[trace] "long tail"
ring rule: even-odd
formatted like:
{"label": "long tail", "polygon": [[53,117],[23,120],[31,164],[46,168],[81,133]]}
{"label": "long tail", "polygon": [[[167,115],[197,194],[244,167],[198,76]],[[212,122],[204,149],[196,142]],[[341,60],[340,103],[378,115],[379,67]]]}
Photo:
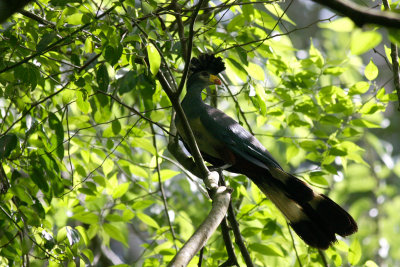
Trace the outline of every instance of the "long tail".
{"label": "long tail", "polygon": [[342,236],[346,236],[356,232],[358,228],[356,223],[352,217],[341,207],[325,195],[314,192],[308,185],[296,177],[281,170],[274,170],[272,174],[275,179],[256,179],[252,179],[256,184],[287,218],[295,232],[310,246],[322,249],[326,249],[337,240],[335,234]]}

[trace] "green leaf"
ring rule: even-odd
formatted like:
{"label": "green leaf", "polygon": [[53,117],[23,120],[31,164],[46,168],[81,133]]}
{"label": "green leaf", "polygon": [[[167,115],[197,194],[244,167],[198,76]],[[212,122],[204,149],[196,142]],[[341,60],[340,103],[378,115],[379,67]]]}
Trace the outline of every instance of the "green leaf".
{"label": "green leaf", "polygon": [[282,251],[278,248],[273,245],[267,245],[259,243],[253,243],[248,246],[249,250],[252,250],[257,252],[263,255],[268,256],[275,256],[284,257],[284,255]]}
{"label": "green leaf", "polygon": [[[399,47],[400,43],[400,33],[399,29],[392,28],[388,28],[389,36],[389,40],[393,43],[398,45]],[[397,6],[394,10],[398,10]]]}
{"label": "green leaf", "polygon": [[109,75],[107,69],[107,67],[103,64],[101,64],[97,71],[96,76],[97,82],[99,86],[99,90],[106,92],[108,88],[109,82]]}
{"label": "green leaf", "polygon": [[356,239],[354,239],[349,248],[348,257],[348,259],[351,265],[353,265],[353,266],[357,264],[361,258],[362,253],[361,248],[361,246],[358,240]]}
{"label": "green leaf", "polygon": [[30,174],[30,177],[35,184],[44,192],[48,192],[49,190],[49,186],[46,179],[43,169],[44,166],[39,166],[39,164],[35,163]]}
{"label": "green leaf", "polygon": [[258,80],[264,81],[265,79],[265,75],[264,71],[262,67],[254,63],[250,62],[249,63],[249,67],[245,66],[245,68],[250,76],[255,79]]}
{"label": "green leaf", "polygon": [[158,73],[161,62],[161,57],[155,46],[151,43],[150,42],[147,46],[147,51],[149,59],[150,66],[150,70],[153,75],[155,75]]}
{"label": "green leaf", "polygon": [[351,53],[354,55],[360,55],[364,53],[377,46],[381,42],[382,38],[381,34],[377,32],[373,31],[365,31],[363,32],[359,30],[355,31],[354,31],[351,37]]}
{"label": "green leaf", "polygon": [[346,68],[338,67],[329,67],[323,70],[323,74],[330,75],[338,76],[339,75],[346,71]]}
{"label": "green leaf", "polygon": [[322,28],[330,29],[337,32],[350,32],[354,29],[355,25],[353,21],[350,19],[346,17],[342,18],[339,18],[335,20],[327,22],[319,23],[318,26]]}
{"label": "green leaf", "polygon": [[6,134],[0,138],[0,160],[7,158],[16,147],[18,142],[18,139],[16,135],[14,134]]}
{"label": "green leaf", "polygon": [[121,57],[123,50],[123,49],[122,45],[118,44],[118,45],[114,47],[109,45],[107,46],[106,47],[103,52],[104,57],[108,63],[109,62],[111,65],[115,65]]}
{"label": "green leaf", "polygon": [[312,173],[310,175],[310,181],[313,183],[324,187],[329,186],[329,184],[327,180],[322,176],[316,175],[311,175]]}
{"label": "green leaf", "polygon": [[135,73],[131,71],[128,71],[123,77],[118,80],[119,88],[119,93],[122,94],[123,94],[135,89],[137,81],[137,78]]}
{"label": "green leaf", "polygon": [[351,121],[350,124],[356,126],[368,128],[377,128],[381,127],[377,124],[371,122],[364,119],[355,119]]}
{"label": "green leaf", "polygon": [[114,199],[119,198],[122,196],[128,191],[130,183],[126,182],[128,183],[123,183],[119,185],[115,188],[113,193],[112,196]]}
{"label": "green leaf", "polygon": [[33,202],[31,196],[27,193],[26,189],[19,185],[15,185],[10,188],[11,192],[16,196],[22,201],[23,201],[29,205],[33,205]]}
{"label": "green leaf", "polygon": [[108,235],[112,238],[122,243],[127,247],[128,247],[127,236],[119,229],[113,225],[107,223],[103,223],[103,228]]}
{"label": "green leaf", "polygon": [[103,170],[103,171],[106,177],[113,169],[114,167],[114,162],[110,158],[106,158],[102,166]]}
{"label": "green leaf", "polygon": [[61,122],[58,118],[54,113],[50,112],[49,115],[49,128],[55,131],[57,143],[55,144],[56,146],[57,156],[62,160],[64,156],[64,149],[63,145],[64,139],[64,131],[63,126]]}
{"label": "green leaf", "polygon": [[286,161],[289,162],[290,162],[291,159],[298,155],[299,151],[299,148],[295,145],[290,145],[286,151]]}
{"label": "green leaf", "polygon": [[322,68],[322,67],[324,64],[324,59],[320,51],[314,47],[313,43],[311,40],[310,51],[309,49],[310,58],[316,65],[317,67]]}
{"label": "green leaf", "polygon": [[39,42],[36,47],[37,52],[40,52],[46,49],[49,44],[53,41],[56,36],[56,32],[53,31],[53,32],[48,33],[44,35],[43,36],[41,40]]}
{"label": "green leaf", "polygon": [[144,213],[139,212],[138,214],[137,212],[137,217],[143,222],[147,225],[153,227],[157,229],[160,228],[157,222],[152,218],[146,214]]}
{"label": "green leaf", "polygon": [[369,260],[365,262],[364,267],[379,267],[374,261],[370,260]]}
{"label": "green leaf", "polygon": [[77,98],[76,102],[78,107],[83,113],[87,114],[90,110],[90,105],[86,100],[85,94],[81,91],[78,91],[76,92]]}
{"label": "green leaf", "polygon": [[359,81],[361,82],[358,82],[352,86],[350,87],[349,91],[349,95],[362,94],[368,91],[370,84],[369,83],[364,81]]}
{"label": "green leaf", "polygon": [[83,212],[76,214],[75,214],[70,218],[72,218],[87,224],[97,224],[99,221],[99,216],[91,212],[85,211],[87,212]]}
{"label": "green leaf", "polygon": [[65,21],[70,24],[73,25],[80,25],[82,23],[82,19],[83,15],[82,13],[77,13],[67,16],[66,20]]}
{"label": "green leaf", "polygon": [[[163,182],[170,179],[179,174],[181,173],[173,170],[168,169],[164,169],[160,171],[161,181]],[[153,182],[157,182],[158,180],[158,174],[156,171],[152,176],[152,180]]]}
{"label": "green leaf", "polygon": [[377,67],[373,62],[371,58],[370,61],[368,65],[366,67],[364,71],[365,77],[369,80],[374,80],[378,75],[378,69]]}
{"label": "green leaf", "polygon": [[113,121],[112,122],[112,130],[115,135],[119,134],[121,130],[121,122],[120,124],[119,120],[115,120]]}
{"label": "green leaf", "polygon": [[139,200],[141,201],[136,201],[131,205],[133,206],[131,206],[133,210],[137,210],[144,209],[154,204],[155,204],[155,202],[151,200]]}

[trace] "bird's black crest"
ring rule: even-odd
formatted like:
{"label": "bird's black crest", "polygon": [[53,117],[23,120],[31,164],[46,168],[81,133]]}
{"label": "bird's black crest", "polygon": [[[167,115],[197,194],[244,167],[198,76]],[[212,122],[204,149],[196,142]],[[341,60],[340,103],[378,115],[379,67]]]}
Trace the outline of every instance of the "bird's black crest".
{"label": "bird's black crest", "polygon": [[195,57],[191,59],[190,68],[191,74],[198,73],[196,72],[206,71],[214,75],[216,75],[221,72],[225,70],[225,65],[221,57],[215,57],[215,55],[207,54],[202,54],[197,58]]}

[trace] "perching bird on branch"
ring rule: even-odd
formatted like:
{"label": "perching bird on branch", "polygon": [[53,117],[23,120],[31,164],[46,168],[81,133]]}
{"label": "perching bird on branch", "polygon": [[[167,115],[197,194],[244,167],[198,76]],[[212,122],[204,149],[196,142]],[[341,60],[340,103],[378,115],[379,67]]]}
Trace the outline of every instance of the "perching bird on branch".
{"label": "perching bird on branch", "polygon": [[[224,166],[227,171],[243,174],[252,180],[269,199],[273,202],[289,221],[291,226],[298,235],[310,246],[322,249],[326,249],[337,240],[335,234],[343,236],[349,235],[357,231],[357,224],[351,216],[337,204],[325,195],[315,192],[304,182],[293,175],[284,171],[277,161],[273,158],[266,148],[251,134],[233,119],[221,111],[204,103],[201,94],[206,87],[212,84],[222,84],[216,75],[226,69],[220,57],[204,54],[191,60],[191,73],[187,81],[187,92],[182,102],[182,106],[194,134],[196,141],[204,159],[216,167]],[[187,143],[187,138],[184,133],[181,122],[177,116],[175,123],[184,143]]]}

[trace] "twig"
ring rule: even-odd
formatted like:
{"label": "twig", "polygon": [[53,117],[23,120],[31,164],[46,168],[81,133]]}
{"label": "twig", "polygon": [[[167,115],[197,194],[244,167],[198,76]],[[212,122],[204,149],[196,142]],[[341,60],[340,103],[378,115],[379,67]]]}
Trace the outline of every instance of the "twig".
{"label": "twig", "polygon": [[69,125],[69,114],[68,103],[66,106],[66,122],[68,138],[69,140],[67,145],[68,155],[68,159],[71,171],[71,185],[73,186],[74,173],[74,169],[72,163],[70,149],[71,138],[70,134]]}
{"label": "twig", "polygon": [[326,259],[326,257],[324,253],[321,249],[318,249],[318,252],[322,260],[324,267],[329,267],[329,265]]}
{"label": "twig", "polygon": [[243,119],[249,131],[252,135],[255,135],[249,123],[248,122],[246,117],[244,113],[240,107],[238,100],[235,97],[229,87],[225,80],[225,79],[221,78],[223,79],[221,79],[225,87],[228,91],[231,97],[235,104],[235,105]]}
{"label": "twig", "polygon": [[202,266],[204,251],[204,247],[202,247],[199,254],[199,258],[198,267],[201,267]]}
{"label": "twig", "polygon": [[[254,266],[249,253],[244,242],[241,234],[240,231],[239,225],[236,219],[231,199],[229,204],[228,211],[228,220],[233,230],[233,231],[235,238],[235,242],[238,246],[245,261],[247,267],[251,267]],[[220,170],[220,183],[225,186],[225,181],[222,176]]]}
{"label": "twig", "polygon": [[302,264],[299,256],[298,253],[294,238],[293,234],[292,233],[291,228],[288,222],[286,220],[286,222],[288,229],[291,239],[292,243],[295,253],[296,257],[300,267],[302,267]]}
{"label": "twig", "polygon": [[178,251],[176,244],[176,236],[169,215],[168,211],[168,207],[165,193],[162,181],[161,180],[161,174],[159,160],[158,149],[157,142],[155,134],[154,126],[150,122],[150,126],[153,137],[152,136],[154,146],[156,151],[155,155],[156,161],[156,168],[158,179],[159,186],[164,207],[165,214],[167,219],[170,230],[173,238],[175,251]]}
{"label": "twig", "polygon": [[82,66],[78,69],[78,73],[82,72],[82,71],[97,59],[102,55],[100,54],[98,54],[96,55],[91,58]]}
{"label": "twig", "polygon": [[68,194],[73,191],[76,187],[83,183],[93,175],[93,173],[103,166],[104,163],[115,151],[127,137],[135,126],[137,125],[142,118],[139,118],[128,130],[126,133],[116,146],[108,153],[100,164],[95,168],[84,178],[78,183],[74,186],[68,191],[62,194],[60,197],[62,197]]}
{"label": "twig", "polygon": [[[5,72],[18,66],[28,62],[32,59],[38,56],[40,56],[55,48],[60,44],[67,40],[70,40],[72,36],[73,36],[92,24],[92,22],[90,22],[83,25],[65,37],[58,40],[49,45],[41,51],[37,52],[10,66],[3,68],[0,72],[1,73]],[[116,4],[114,6],[107,10],[103,13],[94,19],[98,20],[108,14],[116,8]]]}
{"label": "twig", "polygon": [[235,216],[232,203],[230,203],[228,210],[228,219],[233,230],[233,231],[235,238],[235,242],[238,246],[245,261],[247,267],[248,266],[249,267],[254,266],[249,253],[248,251],[241,235],[239,225],[235,217]]}
{"label": "twig", "polygon": [[229,232],[229,228],[226,217],[225,217],[221,223],[221,229],[222,235],[225,245],[226,250],[228,255],[228,259],[219,267],[227,266],[231,266],[234,265],[238,266],[238,263],[236,255],[234,249],[233,245]]}
{"label": "twig", "polygon": [[180,83],[178,87],[177,93],[178,97],[182,91],[188,74],[190,63],[192,50],[194,33],[194,25],[199,11],[201,7],[204,0],[199,0],[199,1],[192,15],[192,19],[190,24],[189,27],[189,33],[187,46],[186,50],[187,52],[186,56],[184,69],[182,77]]}
{"label": "twig", "polygon": [[126,104],[119,99],[113,95],[100,90],[97,91],[97,92],[105,95],[111,98],[132,112],[148,122],[156,125],[160,128],[165,132],[170,135],[171,135],[171,133],[158,123],[154,121],[153,121],[142,114],[134,108]]}
{"label": "twig", "polygon": [[40,17],[33,13],[29,12],[25,10],[20,10],[19,13],[36,21],[44,25],[48,26],[53,29],[57,28],[56,27],[56,25],[52,22]]}
{"label": "twig", "polygon": [[35,103],[32,103],[29,109],[28,109],[15,121],[14,121],[6,131],[0,135],[0,136],[4,136],[5,135],[20,121],[28,114],[29,114],[32,109],[49,99],[55,96],[61,92],[68,86],[71,81],[68,81],[61,89],[53,93],[39,101]]}
{"label": "twig", "polygon": [[[210,7],[203,7],[199,9],[201,10],[205,10],[205,11],[217,9],[222,9],[229,8],[233,6],[238,6],[259,4],[272,4],[279,3],[279,0],[276,0],[272,1],[258,1],[244,2],[240,2],[228,4],[221,4],[216,6]],[[186,12],[193,11],[193,9],[184,9],[183,12]]]}
{"label": "twig", "polygon": [[[59,259],[50,253],[44,248],[39,244],[38,244],[34,238],[33,238],[28,234],[27,233],[27,237],[41,250],[49,257],[53,258],[54,259],[58,262],[60,261]],[[8,219],[16,226],[21,233],[25,232],[24,231],[24,229],[19,226],[17,222],[13,220],[13,219],[1,205],[0,207],[1,211],[5,214]]]}
{"label": "twig", "polygon": [[301,30],[307,29],[311,26],[320,22],[327,21],[329,21],[334,17],[338,15],[334,15],[326,19],[321,19],[313,22],[303,27],[297,28],[294,29],[285,33],[281,33],[270,36],[268,36],[264,38],[250,41],[245,43],[237,44],[231,46],[217,51],[217,52],[213,53],[216,54],[221,53],[235,48],[238,47],[242,47],[256,43],[262,42],[260,43],[262,43],[270,39],[272,39],[276,37],[288,35],[294,32]]}

